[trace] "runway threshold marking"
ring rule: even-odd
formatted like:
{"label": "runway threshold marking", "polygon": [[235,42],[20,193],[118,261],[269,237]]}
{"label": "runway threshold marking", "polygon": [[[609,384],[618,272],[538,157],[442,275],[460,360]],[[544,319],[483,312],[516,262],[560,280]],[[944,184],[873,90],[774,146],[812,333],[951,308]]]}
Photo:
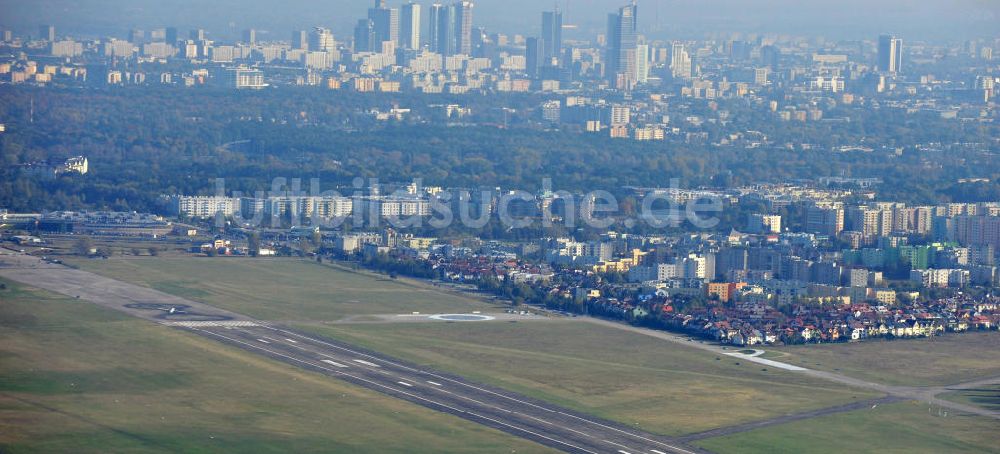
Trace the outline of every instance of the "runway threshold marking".
{"label": "runway threshold marking", "polygon": [[292,343],[293,344],[297,344],[298,342],[294,340],[286,338],[285,340],[288,342]]}
{"label": "runway threshold marking", "polygon": [[427,383],[433,385],[433,386],[442,387],[443,385],[439,383],[432,381],[427,381]]}
{"label": "runway threshold marking", "polygon": [[662,451],[657,450],[653,450],[651,449],[650,451],[655,454],[668,454]]}
{"label": "runway threshold marking", "polygon": [[378,368],[382,367],[374,363],[367,361],[358,359],[354,359],[353,361],[367,366]]}
{"label": "runway threshold marking", "polygon": [[[195,331],[199,331],[209,335],[221,338],[254,349],[261,350],[268,353],[285,358],[291,361],[304,364],[311,367],[315,367],[337,375],[348,377],[368,384],[375,387],[384,388],[394,392],[450,410],[499,425],[581,451],[590,454],[597,454],[599,453],[545,435],[492,418],[445,404],[414,394],[401,390],[370,380],[344,372],[326,368],[285,354],[256,345],[209,331],[194,328]],[[307,337],[299,335],[299,337]]]}
{"label": "runway threshold marking", "polygon": [[413,385],[409,383],[401,381],[400,381],[396,383],[408,387],[413,387]]}
{"label": "runway threshold marking", "polygon": [[321,360],[321,362],[340,368],[348,368],[349,366],[333,361],[324,359],[325,360]]}
{"label": "runway threshold marking", "polygon": [[272,343],[268,341],[269,340],[261,339],[257,339],[257,341],[267,344],[268,344]]}

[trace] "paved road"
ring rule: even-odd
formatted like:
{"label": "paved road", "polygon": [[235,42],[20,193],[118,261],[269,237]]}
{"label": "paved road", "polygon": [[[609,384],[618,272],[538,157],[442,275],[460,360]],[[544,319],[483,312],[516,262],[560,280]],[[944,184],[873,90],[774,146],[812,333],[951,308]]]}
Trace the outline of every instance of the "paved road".
{"label": "paved road", "polygon": [[810,411],[782,416],[765,420],[755,421],[737,425],[720,428],[679,437],[678,441],[688,442],[745,432],[765,427],[784,424],[796,421],[831,415],[839,413],[876,408],[878,405],[896,403],[907,399],[891,396],[890,396]]}
{"label": "paved road", "polygon": [[632,326],[623,323],[588,317],[580,317],[579,319],[595,324],[625,330],[708,351],[720,355],[736,356],[745,360],[782,368],[787,370],[821,379],[859,388],[872,390],[884,393],[890,396],[920,401],[941,407],[1000,420],[1000,412],[980,407],[940,399],[935,396],[953,389],[961,389],[993,383],[1000,383],[1000,377],[983,379],[968,383],[946,386],[922,387],[891,386],[860,379],[833,372],[810,369],[749,355],[738,354],[734,349],[725,349],[721,346],[697,341],[689,341],[689,337],[671,333]]}
{"label": "paved road", "polygon": [[656,454],[675,453],[687,454],[705,452],[669,438],[646,433],[502,390],[423,368],[341,342],[317,337],[276,325],[272,325],[203,304],[63,266],[44,263],[37,258],[0,251],[0,276],[121,311],[137,317],[188,331],[225,344],[332,377],[478,423],[567,452],[578,453]]}

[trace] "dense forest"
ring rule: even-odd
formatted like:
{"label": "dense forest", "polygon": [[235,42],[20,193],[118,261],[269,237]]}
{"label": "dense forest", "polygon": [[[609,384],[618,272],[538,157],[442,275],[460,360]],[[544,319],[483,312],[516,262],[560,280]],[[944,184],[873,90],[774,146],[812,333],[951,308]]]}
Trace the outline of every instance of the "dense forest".
{"label": "dense forest", "polygon": [[[732,121],[704,125],[710,141],[694,145],[682,141],[642,142],[536,127],[530,119],[541,98],[533,95],[452,97],[406,94],[365,94],[304,88],[249,93],[207,89],[124,88],[120,90],[66,90],[0,86],[0,123],[7,125],[0,137],[0,207],[20,211],[95,208],[160,212],[162,194],[213,194],[215,178],[225,178],[227,190],[267,190],[273,177],[320,178],[325,188],[348,184],[356,177],[375,177],[384,182],[402,182],[421,177],[426,185],[539,189],[544,178],[551,178],[556,189],[621,191],[624,186],[667,186],[671,178],[679,178],[685,187],[738,185],[833,176],[883,178],[879,198],[917,203],[1000,200],[1000,160],[994,155],[998,134],[995,125],[950,121],[882,111],[843,111],[853,122],[792,124],[761,117],[739,101],[724,106]],[[822,147],[807,151],[776,146],[752,149],[709,145],[713,139],[735,130],[764,131],[776,144],[794,140],[821,145],[860,143],[888,145],[903,152],[832,152]],[[50,178],[23,171],[23,164],[78,155],[89,157],[91,173]],[[404,121],[375,121],[369,111],[397,107],[413,109]],[[462,119],[446,117],[440,105],[451,103],[471,108],[472,114]],[[710,116],[708,107],[692,105],[690,111]],[[986,178],[976,183],[958,183],[961,178]],[[925,150],[912,144],[942,144]],[[950,143],[978,143],[986,146],[957,146]]]}

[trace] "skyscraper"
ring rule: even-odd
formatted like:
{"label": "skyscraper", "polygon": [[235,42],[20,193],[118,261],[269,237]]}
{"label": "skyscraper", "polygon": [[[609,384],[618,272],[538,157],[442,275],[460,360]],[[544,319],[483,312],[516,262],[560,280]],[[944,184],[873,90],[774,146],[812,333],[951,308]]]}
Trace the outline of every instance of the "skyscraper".
{"label": "skyscraper", "polygon": [[363,52],[372,52],[376,51],[376,40],[374,22],[370,19],[364,18],[366,19],[360,19],[354,29],[354,52],[358,53]]}
{"label": "skyscraper", "polygon": [[312,51],[327,52],[336,51],[336,43],[332,33],[328,28],[315,27],[309,37],[309,44],[308,49]]}
{"label": "skyscraper", "polygon": [[544,53],[542,40],[534,37],[530,37],[526,39],[526,51],[525,55],[526,67],[526,74],[531,77],[536,77],[539,75],[542,64],[541,60]]}
{"label": "skyscraper", "polygon": [[405,49],[417,50],[421,48],[421,5],[411,1],[402,7],[401,13],[400,30],[400,36],[401,44]]}
{"label": "skyscraper", "polygon": [[178,41],[178,31],[176,27],[167,27],[165,30],[165,42],[173,46],[176,46]]}
{"label": "skyscraper", "polygon": [[636,83],[644,84],[648,82],[650,71],[650,48],[648,44],[641,44],[636,46]]}
{"label": "skyscraper", "polygon": [[613,87],[623,90],[630,90],[635,87],[637,71],[637,55],[636,51],[637,39],[637,7],[634,1],[629,5],[621,7],[617,14],[610,14],[608,20],[608,32],[607,37],[608,43],[605,74],[607,79]]}
{"label": "skyscraper", "polygon": [[45,40],[49,42],[54,42],[56,38],[56,34],[55,27],[51,25],[43,25],[39,27],[39,40]]}
{"label": "skyscraper", "polygon": [[292,32],[291,43],[292,49],[303,50],[309,50],[309,40],[307,31],[303,30],[296,30]]}
{"label": "skyscraper", "polygon": [[444,13],[445,7],[439,3],[435,3],[430,6],[428,13],[428,35],[426,39],[429,49],[433,52],[439,53],[440,43],[440,31],[441,17]]}
{"label": "skyscraper", "polygon": [[391,41],[395,45],[399,45],[399,10],[395,8],[387,8],[385,0],[376,0],[375,7],[368,10],[368,19],[372,22],[373,38],[369,50],[376,51],[381,49],[383,42]]}
{"label": "skyscraper", "polygon": [[672,46],[670,67],[672,77],[675,79],[690,79],[693,73],[692,66],[692,62],[690,56],[682,43],[674,43]]}
{"label": "skyscraper", "polygon": [[445,6],[438,2],[431,6],[430,15],[430,31],[431,49],[432,51],[446,56],[454,54],[454,8]]}
{"label": "skyscraper", "polygon": [[256,44],[256,29],[245,29],[242,34],[242,39],[243,43],[251,45],[251,46]]}
{"label": "skyscraper", "polygon": [[779,48],[773,45],[768,45],[761,48],[761,59],[764,65],[772,70],[778,69],[781,57],[781,52]]}
{"label": "skyscraper", "polygon": [[454,11],[455,37],[456,41],[455,46],[455,53],[466,55],[472,55],[472,24],[473,16],[472,12],[474,5],[472,1],[458,1],[453,5]]}
{"label": "skyscraper", "polygon": [[557,10],[555,11],[542,13],[542,31],[543,59],[546,65],[551,65],[553,60],[561,58],[562,50],[562,13]]}
{"label": "skyscraper", "polygon": [[896,74],[901,72],[902,56],[902,40],[892,35],[880,35],[878,45],[878,70],[884,73]]}

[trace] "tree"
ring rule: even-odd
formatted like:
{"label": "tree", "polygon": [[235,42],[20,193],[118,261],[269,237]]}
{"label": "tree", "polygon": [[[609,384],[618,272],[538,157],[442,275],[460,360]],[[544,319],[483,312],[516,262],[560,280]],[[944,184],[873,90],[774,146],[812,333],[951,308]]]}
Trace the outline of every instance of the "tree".
{"label": "tree", "polygon": [[88,237],[82,237],[78,238],[74,244],[73,251],[76,255],[89,256],[90,252],[93,248],[93,244],[92,240]]}
{"label": "tree", "polygon": [[141,250],[138,248],[132,248],[131,250],[131,254],[134,256],[140,256],[141,254]]}
{"label": "tree", "polygon": [[249,252],[251,256],[257,256],[259,253],[261,245],[259,233],[253,231],[248,238],[248,246]]}
{"label": "tree", "polygon": [[316,249],[312,242],[303,240],[300,240],[299,243],[299,252],[298,250],[300,256],[305,256],[310,254]]}
{"label": "tree", "polygon": [[148,248],[149,255],[155,257],[159,255],[160,249],[157,247],[152,247]]}
{"label": "tree", "polygon": [[97,255],[103,258],[108,258],[112,256],[113,256],[114,252],[113,251],[110,247],[106,246],[102,246],[102,247],[97,248]]}

